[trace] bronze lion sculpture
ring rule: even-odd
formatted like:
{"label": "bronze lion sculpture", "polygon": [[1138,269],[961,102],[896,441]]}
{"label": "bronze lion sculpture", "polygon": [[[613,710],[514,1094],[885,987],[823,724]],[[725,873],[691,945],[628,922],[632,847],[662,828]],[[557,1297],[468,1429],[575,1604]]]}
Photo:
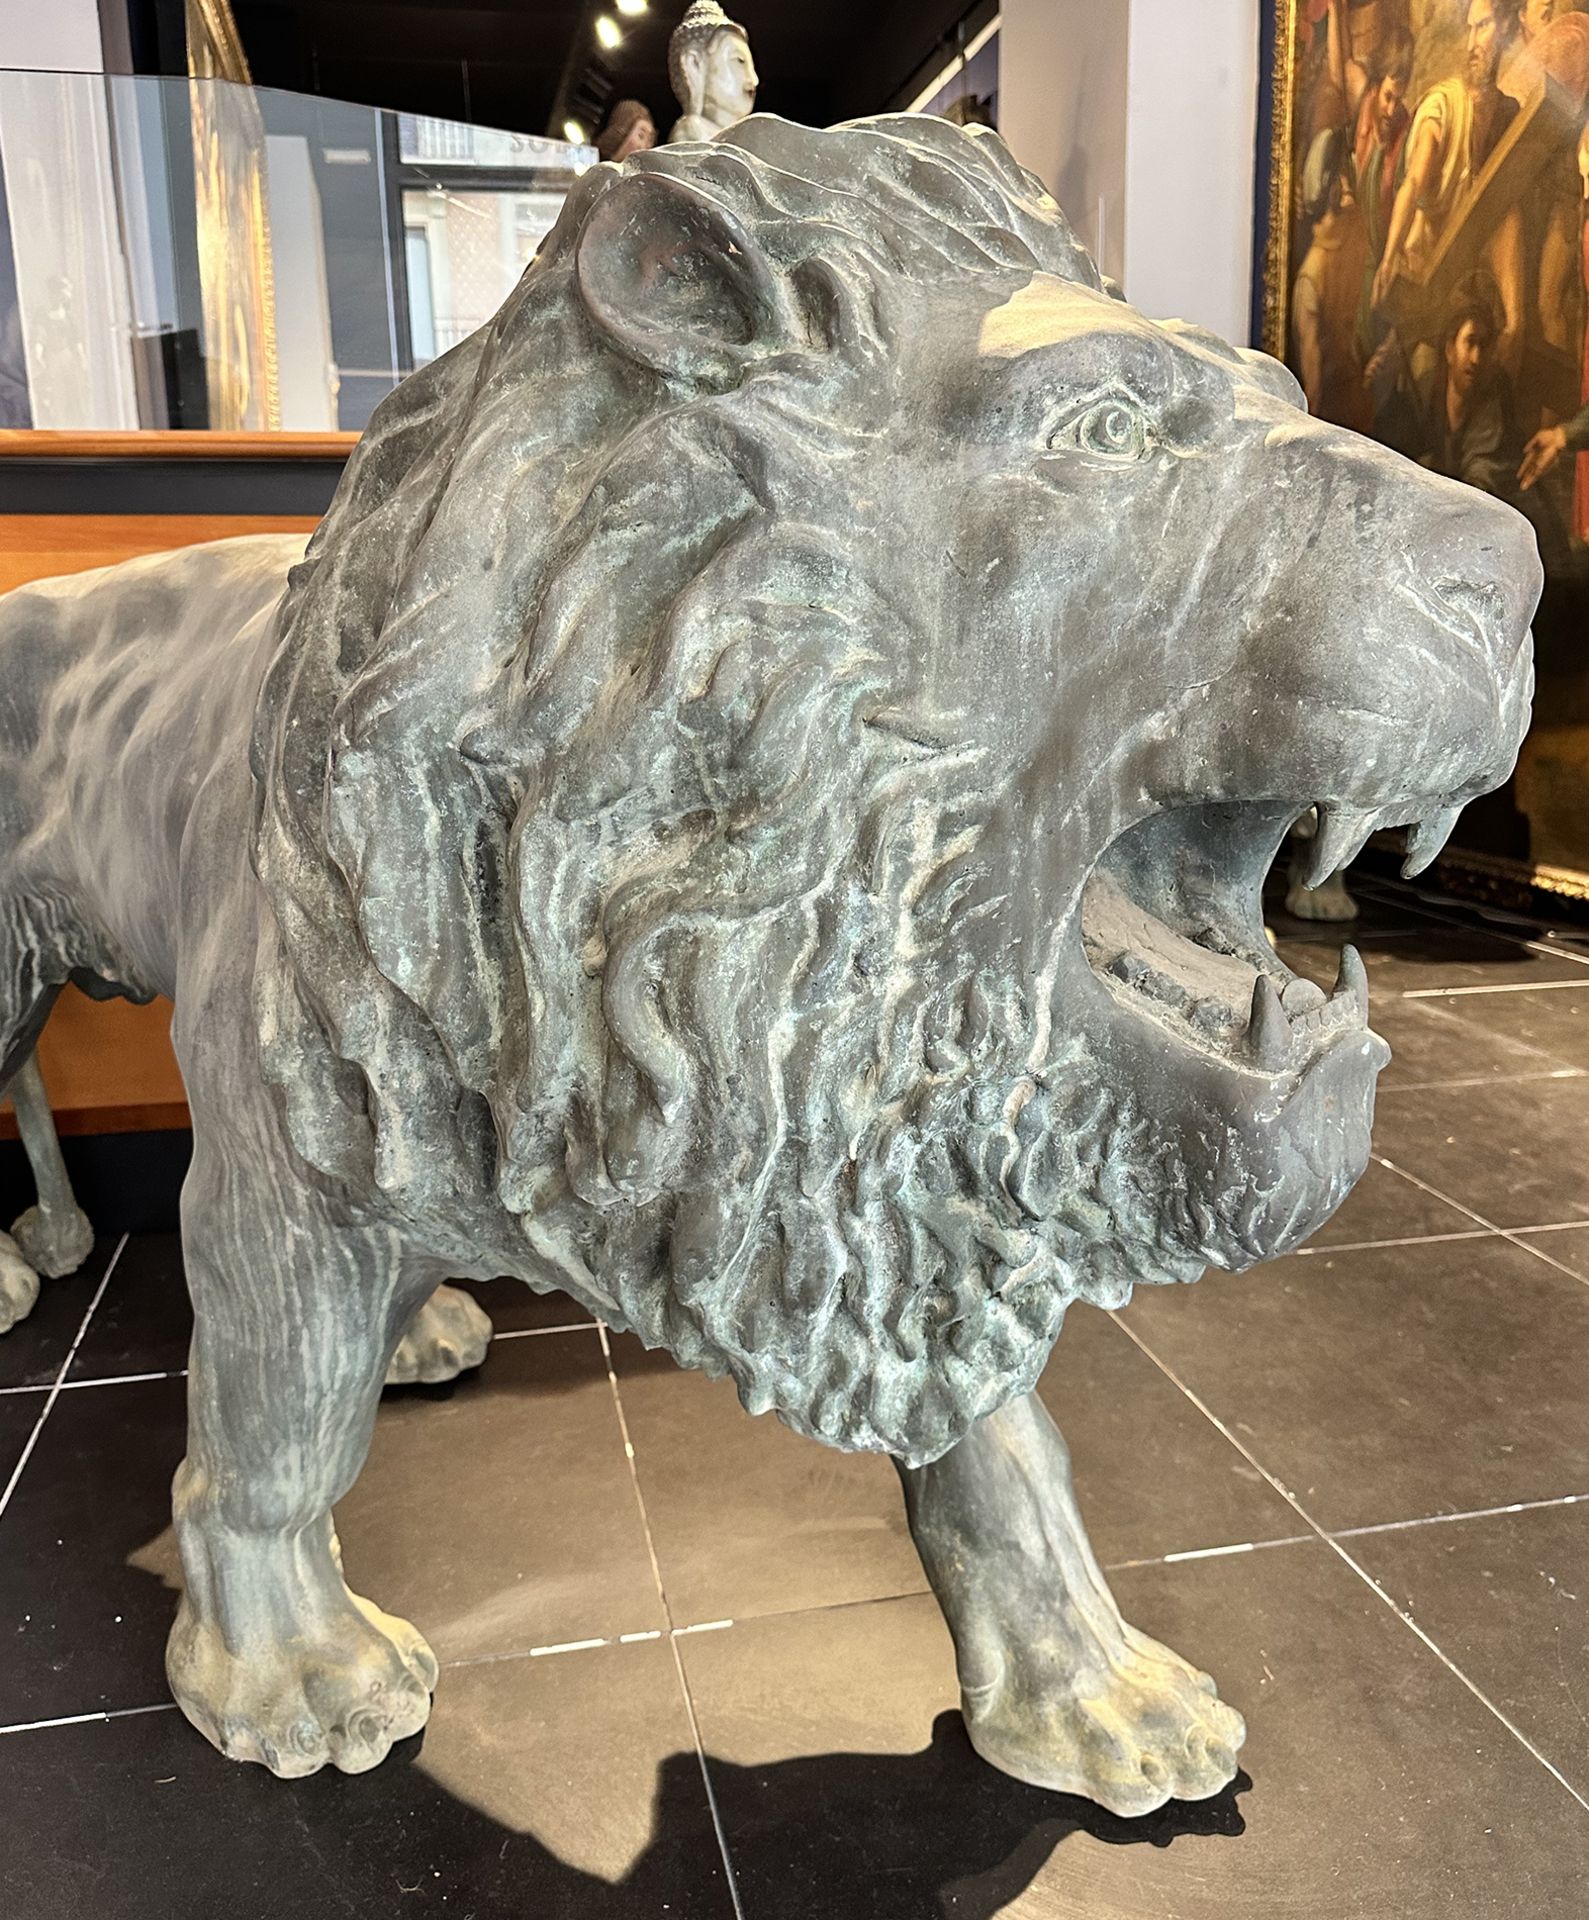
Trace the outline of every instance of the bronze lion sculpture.
{"label": "bronze lion sculpture", "polygon": [[288,1775],[372,1766],[427,1718],[437,1665],[417,1631],[348,1591],[329,1516],[361,1468],[387,1366],[445,1276],[515,1275],[736,1384],[744,1403],[834,1447],[887,1451],[899,1462],[914,1535],[956,1641],[970,1737],[995,1766],[1130,1815],[1225,1785],[1244,1727],[1202,1673],[1122,1622],[1085,1540],[1061,1437],[1032,1392],[1069,1305],[1252,1265],[1293,1247],[1336,1207],[1365,1165],[1378,1068],[1360,963],[1348,952],[1333,998],[1288,973],[1264,936],[1260,884],[1291,822],[1319,807],[1318,860],[1334,872],[1376,826],[1412,825],[1411,865],[1433,858],[1459,805],[1507,776],[1527,719],[1539,560],[1520,516],[1308,415],[1280,365],[1125,305],[996,137],[907,116],[813,132],[762,116],[710,144],[653,151],[582,177],[542,252],[491,325],[402,384],[377,413],[314,540],[238,539],[12,592],[0,611],[0,1052],[37,1150],[43,1199],[6,1258],[15,1313],[38,1267],[81,1257],[29,1054],[60,986],[171,998],[195,1135],[182,1232],[194,1311],[188,1452],[174,1489],[185,1585],[167,1665],[182,1710],[224,1752]]}

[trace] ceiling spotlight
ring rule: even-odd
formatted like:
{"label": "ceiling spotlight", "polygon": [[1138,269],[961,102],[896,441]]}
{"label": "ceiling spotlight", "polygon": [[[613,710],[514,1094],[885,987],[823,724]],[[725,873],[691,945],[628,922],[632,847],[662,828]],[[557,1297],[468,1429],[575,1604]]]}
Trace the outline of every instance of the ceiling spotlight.
{"label": "ceiling spotlight", "polygon": [[563,122],[562,131],[564,139],[571,145],[585,145],[588,139],[587,131],[580,122],[571,118]]}
{"label": "ceiling spotlight", "polygon": [[600,14],[595,21],[595,32],[597,40],[604,49],[613,50],[622,44],[622,33],[616,21],[609,14]]}
{"label": "ceiling spotlight", "polygon": [[619,13],[631,17],[640,15],[647,11],[648,0],[616,0],[617,9]]}

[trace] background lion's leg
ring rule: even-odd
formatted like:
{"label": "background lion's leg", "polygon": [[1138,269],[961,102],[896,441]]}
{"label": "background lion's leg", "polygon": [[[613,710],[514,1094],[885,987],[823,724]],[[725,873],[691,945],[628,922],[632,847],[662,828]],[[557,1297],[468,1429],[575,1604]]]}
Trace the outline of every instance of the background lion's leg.
{"label": "background lion's leg", "polygon": [[330,1510],[353,1483],[367,1453],[383,1378],[401,1330],[436,1280],[409,1267],[390,1234],[353,1229],[328,1217],[316,1194],[292,1183],[268,1153],[207,1152],[201,1137],[184,1197],[184,1253],[196,1314],[189,1383],[189,1445],[174,1485],[174,1510],[187,1587],[169,1645],[167,1668],[174,1695],[189,1719],[227,1756],[260,1762],[281,1776],[307,1775],[328,1763],[350,1772],[365,1771],[425,1722],[438,1667],[418,1631],[350,1592],[343,1578]]}
{"label": "background lion's leg", "polygon": [[[38,1178],[41,1201],[52,1169],[44,1152],[45,1134],[57,1164],[60,1155],[32,1051],[58,990],[37,987],[35,960],[25,945],[17,943],[10,913],[0,916],[0,1095],[14,1094],[25,1147]],[[16,1238],[0,1231],[0,1335],[31,1313],[39,1292],[39,1270],[50,1270],[29,1257]],[[21,1225],[31,1224],[32,1213],[23,1215]],[[43,1126],[34,1118],[42,1107]],[[60,1180],[64,1186],[65,1174],[61,1165]],[[37,1172],[43,1159],[46,1172]]]}
{"label": "background lion's leg", "polygon": [[57,1137],[48,1097],[36,1057],[31,1052],[4,1088],[15,1109],[20,1135],[36,1185],[37,1203],[14,1222],[10,1232],[24,1259],[37,1273],[54,1279],[76,1271],[93,1247],[93,1230],[86,1216],[77,1205]]}
{"label": "background lion's leg", "polygon": [[1143,1815],[1172,1798],[1204,1799],[1232,1780],[1245,1727],[1239,1715],[1216,1697],[1211,1679],[1123,1621],[1087,1540],[1073,1494],[1068,1449],[1038,1397],[1030,1394],[981,1421],[959,1445],[926,1469],[900,1469],[913,1537],[955,1640],[966,1724],[973,1746],[993,1765],[1025,1782],[1090,1798],[1119,1815]]}
{"label": "background lion's leg", "polygon": [[404,1333],[385,1375],[387,1385],[442,1384],[483,1363],[492,1337],[492,1321],[476,1301],[459,1287],[443,1284],[422,1305]]}

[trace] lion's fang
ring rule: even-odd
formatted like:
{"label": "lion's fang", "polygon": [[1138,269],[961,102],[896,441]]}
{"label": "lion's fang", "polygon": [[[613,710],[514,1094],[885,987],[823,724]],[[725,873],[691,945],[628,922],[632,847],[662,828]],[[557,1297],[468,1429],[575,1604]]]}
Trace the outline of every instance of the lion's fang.
{"label": "lion's fang", "polygon": [[1292,1050],[1292,1031],[1275,982],[1265,973],[1259,972],[1255,981],[1248,1034],[1249,1049],[1258,1065],[1269,1073],[1278,1072],[1288,1063]]}
{"label": "lion's fang", "polygon": [[1348,943],[1342,948],[1337,977],[1331,998],[1333,1004],[1348,995],[1354,1005],[1366,1013],[1368,1002],[1368,981],[1365,967],[1358,949]]}
{"label": "lion's fang", "polygon": [[1435,860],[1446,844],[1460,814],[1460,808],[1453,807],[1437,810],[1411,826],[1408,831],[1406,854],[1401,870],[1403,877],[1412,878],[1424,872]]}
{"label": "lion's fang", "polygon": [[1374,830],[1378,817],[1376,813],[1348,807],[1320,805],[1318,809],[1318,828],[1309,850],[1304,882],[1309,888],[1320,888],[1334,875],[1350,865]]}

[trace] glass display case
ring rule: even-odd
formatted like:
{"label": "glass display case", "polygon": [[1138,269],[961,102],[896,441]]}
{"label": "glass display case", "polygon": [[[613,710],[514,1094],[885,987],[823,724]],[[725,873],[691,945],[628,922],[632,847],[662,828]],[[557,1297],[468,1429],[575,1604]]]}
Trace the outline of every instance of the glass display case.
{"label": "glass display case", "polygon": [[207,79],[0,71],[0,428],[97,433],[157,428],[236,433],[352,434],[362,429],[380,398],[414,366],[444,351],[492,315],[554,222],[570,183],[597,159],[591,147]]}

